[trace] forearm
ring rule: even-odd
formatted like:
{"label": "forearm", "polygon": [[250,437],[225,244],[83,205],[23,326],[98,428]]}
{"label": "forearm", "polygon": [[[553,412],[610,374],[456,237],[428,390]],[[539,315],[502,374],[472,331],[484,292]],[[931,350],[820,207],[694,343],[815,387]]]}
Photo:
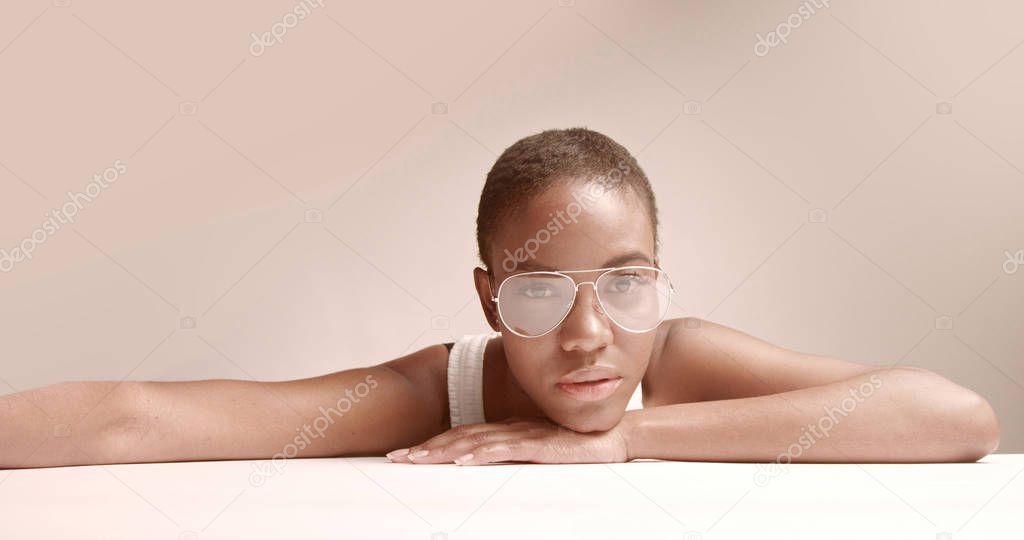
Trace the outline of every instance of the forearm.
{"label": "forearm", "polygon": [[[384,365],[347,370],[312,378],[273,382],[220,379],[180,381],[77,382],[58,384],[0,398],[0,469],[97,464],[242,459],[266,459],[360,455],[378,455],[401,446],[413,444],[442,431],[443,403],[430,388],[422,388],[398,371]],[[440,352],[432,347],[402,358],[411,363]]]}
{"label": "forearm", "polygon": [[107,461],[115,449],[117,438],[126,424],[125,404],[136,390],[134,383],[110,381],[82,381],[55,384],[0,397],[0,469],[90,464]]}
{"label": "forearm", "polygon": [[147,383],[141,415],[145,420],[129,431],[129,442],[118,457],[125,462],[295,458],[382,454],[405,441],[409,433],[422,438],[437,430],[426,424],[423,404],[410,389],[408,380],[388,368],[373,367],[354,369],[309,379],[263,383],[255,381],[215,380]]}
{"label": "forearm", "polygon": [[[308,384],[304,381],[275,383],[222,379],[184,381],[86,381],[61,383],[3,397],[3,414],[0,420],[0,468],[19,468],[215,459],[269,458],[284,446],[303,425],[303,413],[314,409],[315,391],[306,396],[299,391],[281,392],[287,388]],[[276,394],[271,388],[280,388]]]}
{"label": "forearm", "polygon": [[939,376],[921,369],[897,368],[872,372],[829,384],[758,397],[668,405],[627,412],[622,422],[629,448],[629,459],[646,458],[674,460],[768,462],[779,460],[797,462],[927,462],[974,461],[993,451],[998,443],[998,426],[991,408],[985,400]]}

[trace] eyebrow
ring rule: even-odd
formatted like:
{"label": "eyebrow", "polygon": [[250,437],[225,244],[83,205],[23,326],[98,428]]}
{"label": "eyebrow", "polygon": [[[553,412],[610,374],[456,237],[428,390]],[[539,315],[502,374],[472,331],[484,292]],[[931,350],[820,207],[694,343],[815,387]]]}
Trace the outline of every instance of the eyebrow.
{"label": "eyebrow", "polygon": [[[636,261],[640,261],[649,265],[653,263],[645,253],[638,251],[633,251],[621,254],[610,259],[599,267],[602,268],[615,267],[627,262]],[[519,268],[526,270],[556,271],[555,268],[540,263],[536,263],[528,260],[519,263]]]}

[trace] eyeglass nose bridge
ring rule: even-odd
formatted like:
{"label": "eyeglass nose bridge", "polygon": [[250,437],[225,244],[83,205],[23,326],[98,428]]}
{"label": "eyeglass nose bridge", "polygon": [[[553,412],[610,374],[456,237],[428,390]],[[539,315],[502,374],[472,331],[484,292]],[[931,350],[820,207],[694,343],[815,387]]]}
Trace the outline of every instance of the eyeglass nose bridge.
{"label": "eyeglass nose bridge", "polygon": [[582,285],[588,284],[592,285],[594,289],[596,294],[597,290],[595,281],[583,281],[585,282],[574,283],[574,285],[575,293],[578,294],[579,288]]}
{"label": "eyeglass nose bridge", "polygon": [[585,281],[577,283],[574,280],[574,292],[573,299],[563,319],[569,315],[574,307],[579,296],[579,289],[581,285],[589,284],[593,287],[596,301],[595,304],[599,313],[606,316],[605,309],[601,301],[596,285],[596,281]]}

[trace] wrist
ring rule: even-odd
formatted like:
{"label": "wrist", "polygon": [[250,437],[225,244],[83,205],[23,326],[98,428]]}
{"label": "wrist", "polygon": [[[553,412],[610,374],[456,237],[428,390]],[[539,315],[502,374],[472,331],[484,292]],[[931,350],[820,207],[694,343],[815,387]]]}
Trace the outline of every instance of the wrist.
{"label": "wrist", "polygon": [[626,454],[626,462],[643,457],[639,451],[642,428],[642,410],[631,410],[626,411],[616,428],[619,432],[624,442]]}

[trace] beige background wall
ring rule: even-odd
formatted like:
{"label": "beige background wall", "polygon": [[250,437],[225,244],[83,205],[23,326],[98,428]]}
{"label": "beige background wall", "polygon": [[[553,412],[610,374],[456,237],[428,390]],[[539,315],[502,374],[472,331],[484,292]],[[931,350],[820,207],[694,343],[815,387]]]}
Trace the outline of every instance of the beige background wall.
{"label": "beige background wall", "polygon": [[[523,136],[554,127],[584,126],[604,132],[634,152],[654,184],[663,219],[663,259],[679,290],[680,314],[710,318],[787,347],[876,364],[897,363],[927,367],[985,395],[1001,414],[1004,451],[1024,451],[1024,251],[1019,272],[1012,256],[1024,249],[1024,7],[1018,2],[831,2],[831,7],[793,2],[561,2],[325,3],[300,20],[285,17],[299,2],[146,2],[57,1],[5,2],[0,9],[0,250],[34,246],[31,260],[4,263],[0,275],[0,393],[74,379],[297,378],[377,363],[422,347],[486,329],[472,287],[475,207],[485,174],[501,150]],[[73,223],[48,233],[42,223],[110,166],[116,179],[80,206]],[[284,29],[279,43],[254,45],[252,35]],[[787,32],[786,41],[769,48],[769,32]]]}

